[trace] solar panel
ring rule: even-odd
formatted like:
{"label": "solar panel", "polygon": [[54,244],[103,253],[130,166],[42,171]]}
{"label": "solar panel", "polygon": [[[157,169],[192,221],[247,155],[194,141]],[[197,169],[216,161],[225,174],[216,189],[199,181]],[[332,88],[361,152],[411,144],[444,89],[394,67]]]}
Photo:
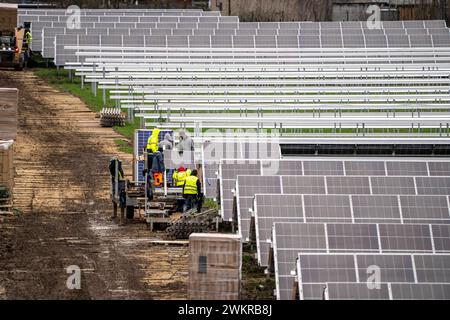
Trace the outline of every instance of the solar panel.
{"label": "solar panel", "polygon": [[253,197],[257,193],[281,193],[281,184],[279,176],[238,176],[237,179],[238,192],[241,197]]}
{"label": "solar panel", "polygon": [[429,171],[429,175],[432,176],[446,176],[449,174],[450,170],[450,162],[428,162]]}
{"label": "solar panel", "polygon": [[400,284],[399,283],[395,284],[391,284],[390,288],[392,295],[392,300],[450,300],[450,284],[446,283],[438,284],[440,283],[417,284],[419,283],[404,283]]}
{"label": "solar panel", "polygon": [[[432,237],[429,225],[383,224],[320,224],[291,222],[278,222],[274,219],[273,237],[272,241],[275,272],[276,278],[284,278],[283,282],[287,287],[280,284],[277,292],[284,292],[284,298],[287,299],[291,281],[291,271],[293,267],[293,260],[298,252],[300,255],[315,251],[316,255],[308,269],[308,263],[299,261],[301,271],[298,275],[301,283],[343,282],[331,277],[348,277],[348,268],[339,268],[339,272],[334,268],[341,262],[326,263],[327,259],[344,259],[344,255],[336,256],[331,253],[362,252],[351,259],[352,263],[350,270],[357,271],[357,280],[343,281],[344,282],[359,282],[364,283],[370,280],[372,266],[377,266],[381,271],[381,277],[380,282],[416,282],[416,270],[440,270],[431,278],[424,278],[418,282],[446,282],[445,277],[450,277],[450,256],[433,259],[433,255],[421,257],[421,264],[417,265],[406,252],[415,253],[433,253]],[[323,259],[319,252],[328,253]],[[397,254],[388,254],[393,251]],[[323,264],[319,264],[320,258]]]}
{"label": "solar panel", "polygon": [[351,197],[352,209],[355,223],[384,223],[388,222],[395,223],[401,223],[402,219],[400,213],[398,198],[395,196],[376,196],[356,195],[352,195]]}
{"label": "solar panel", "polygon": [[389,176],[428,176],[427,166],[427,162],[417,162],[395,161],[387,161],[386,166],[387,172]]}
{"label": "solar panel", "polygon": [[422,222],[429,223],[431,222],[436,224],[443,223],[449,223],[450,219],[449,208],[446,196],[400,196],[400,200],[403,219],[405,223],[411,223],[413,222],[418,223]]}
{"label": "solar panel", "polygon": [[343,46],[343,42],[342,37],[340,34],[337,34],[333,35],[322,35],[321,38],[321,47],[324,48],[342,48]]}
{"label": "solar panel", "polygon": [[435,250],[435,252],[439,253],[440,252],[446,252],[450,251],[450,225],[446,224],[448,225],[432,225],[432,232],[433,242]]}
{"label": "solar panel", "polygon": [[288,194],[326,194],[325,184],[325,180],[323,177],[311,176],[282,176],[283,188],[283,193]]}
{"label": "solar panel", "polygon": [[221,175],[223,179],[231,179],[235,180],[238,175],[261,175],[261,161],[245,161],[245,163],[239,163],[243,161],[235,160],[237,161],[231,160],[224,160],[221,164]]}
{"label": "solar panel", "polygon": [[305,176],[314,175],[344,175],[343,164],[341,161],[303,161],[304,173]]}
{"label": "solar panel", "polygon": [[299,37],[298,43],[300,48],[320,48],[320,38],[319,38],[316,36],[307,35],[303,35],[303,31]]}
{"label": "solar panel", "polygon": [[385,169],[384,162],[378,161],[344,161],[346,175],[353,176],[385,176],[386,174]]}
{"label": "solar panel", "polygon": [[255,47],[258,48],[276,48],[277,40],[278,39],[274,36],[264,35],[258,35],[256,36],[255,37]]}
{"label": "solar panel", "polygon": [[[433,283],[450,283],[450,255],[414,255],[414,263],[418,282]],[[413,280],[408,282],[414,282]]]}
{"label": "solar panel", "polygon": [[350,202],[348,196],[330,195],[304,195],[304,206],[306,222],[335,222],[352,223],[352,216]]}
{"label": "solar panel", "polygon": [[326,177],[327,188],[328,194],[370,194],[370,185],[368,177],[352,177],[346,176],[348,177]]}
{"label": "solar panel", "polygon": [[303,166],[302,161],[290,160],[284,160],[282,161],[262,161],[262,167],[263,175],[274,175],[272,174],[281,175],[303,175]]}
{"label": "solar panel", "polygon": [[418,252],[427,252],[432,253],[433,249],[432,240],[429,226],[425,225],[385,224],[380,224],[379,227],[380,241],[383,253],[388,252],[405,252],[409,251]]}
{"label": "solar panel", "polygon": [[236,204],[238,211],[236,214],[238,219],[238,224],[239,232],[243,241],[248,242],[250,239],[250,234],[251,216],[248,209],[252,209],[254,200],[253,197],[242,197],[238,199],[238,203]]}
{"label": "solar panel", "polygon": [[388,284],[385,283],[379,284],[379,288],[371,288],[365,283],[328,283],[325,285],[326,289],[326,294],[327,300],[390,300],[390,292]]}
{"label": "solar panel", "polygon": [[409,37],[410,39],[411,47],[432,47],[432,40],[430,35],[410,35]]}
{"label": "solar panel", "polygon": [[248,241],[250,235],[249,230],[251,216],[248,210],[253,208],[253,203],[254,195],[258,193],[277,194],[281,194],[281,182],[279,176],[237,176],[237,193],[236,198],[237,202],[237,214],[239,227],[239,231],[244,241]]}
{"label": "solar panel", "polygon": [[272,229],[274,221],[279,222],[303,222],[304,220],[302,209],[302,196],[298,195],[272,195],[267,194],[263,195],[255,195],[255,230],[256,234],[251,234],[250,238],[256,241],[257,245],[258,263],[263,266],[268,266],[270,244],[269,242],[272,236]]}
{"label": "solar panel", "polygon": [[[135,151],[135,158],[137,159],[142,158],[144,152],[144,148],[146,147],[148,139],[152,132],[152,130],[139,129],[135,131],[134,143],[135,143],[134,149]],[[135,180],[142,183],[146,181],[142,173],[144,169],[144,160],[138,160],[135,170],[134,175]],[[173,135],[173,131],[161,131],[159,135],[159,141],[163,140],[166,133]]]}
{"label": "solar panel", "polygon": [[352,283],[328,283],[325,285],[326,289],[326,295],[328,300],[450,300],[450,284],[444,283],[380,283],[378,288],[369,288],[368,284]]}
{"label": "solar panel", "polygon": [[[298,278],[300,284],[309,283],[345,282],[357,282],[357,274],[355,271],[355,263],[354,256],[350,254],[298,254]],[[284,301],[282,293],[280,294],[280,299]],[[320,297],[309,297],[312,298],[322,298]]]}
{"label": "solar panel", "polygon": [[328,241],[328,248],[329,252],[340,252],[345,251],[356,252],[360,251],[365,252],[377,252],[380,250],[378,241],[377,228],[376,224],[328,224],[326,225]]}
{"label": "solar panel", "polygon": [[405,195],[409,194],[412,195],[416,194],[414,182],[414,177],[372,177],[370,178],[372,189],[372,194],[381,194],[385,195],[396,194]]}
{"label": "solar panel", "polygon": [[365,37],[365,41],[366,47],[371,48],[383,48],[388,47],[387,40],[385,35],[367,35],[366,33]]}
{"label": "solar panel", "polygon": [[389,47],[393,47],[393,48],[397,47],[401,47],[405,48],[410,47],[409,37],[406,35],[388,35],[387,38],[387,42]]}
{"label": "solar panel", "polygon": [[446,177],[415,177],[415,181],[417,188],[417,193],[420,195],[450,195],[450,178]]}

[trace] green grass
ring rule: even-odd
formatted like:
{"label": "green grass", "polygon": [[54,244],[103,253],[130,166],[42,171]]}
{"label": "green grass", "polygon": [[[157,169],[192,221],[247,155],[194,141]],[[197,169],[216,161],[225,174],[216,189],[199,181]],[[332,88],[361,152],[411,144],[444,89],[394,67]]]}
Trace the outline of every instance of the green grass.
{"label": "green grass", "polygon": [[133,147],[131,143],[129,141],[120,139],[115,139],[114,141],[115,143],[118,147],[120,151],[124,153],[133,154]]}
{"label": "green grass", "polygon": [[132,140],[135,130],[140,128],[140,120],[139,118],[135,118],[134,121],[134,123],[126,123],[124,127],[116,126],[115,125],[114,130],[128,139]]}
{"label": "green grass", "polygon": [[[58,76],[57,70],[53,68],[47,69],[35,69],[35,75],[47,81],[51,85],[58,89],[69,93],[80,98],[93,112],[99,112],[103,107],[102,89],[97,89],[97,95],[95,96],[92,91],[90,83],[85,83],[84,88],[81,88],[81,79],[76,77],[75,76],[72,82],[68,77],[69,73],[68,70],[61,69]],[[107,94],[106,102],[105,106],[110,107],[114,107],[114,102],[108,98],[109,95]]]}
{"label": "green grass", "polygon": [[[76,77],[71,81],[68,76],[69,74],[68,70],[60,69],[59,74],[55,68],[43,69],[45,68],[39,68],[34,71],[35,75],[43,79],[52,86],[57,89],[71,94],[81,99],[92,111],[97,113],[101,111],[104,106],[103,101],[103,95],[102,90],[98,89],[96,97],[93,93],[90,83],[85,83],[84,88],[81,88],[81,78]],[[134,123],[128,123],[123,127],[115,126],[113,129],[129,141],[118,139],[114,141],[122,152],[133,154],[133,147],[131,143],[135,130],[140,128],[140,121],[136,117]],[[106,107],[115,107],[115,101],[108,98],[110,93],[106,92]]]}

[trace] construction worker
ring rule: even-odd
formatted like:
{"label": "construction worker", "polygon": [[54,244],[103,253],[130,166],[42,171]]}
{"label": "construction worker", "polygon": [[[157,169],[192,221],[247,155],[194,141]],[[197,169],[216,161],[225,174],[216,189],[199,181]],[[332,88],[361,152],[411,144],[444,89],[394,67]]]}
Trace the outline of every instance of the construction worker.
{"label": "construction worker", "polygon": [[27,30],[24,37],[24,41],[27,46],[27,48],[31,48],[32,40],[33,38],[31,33],[30,30]]}
{"label": "construction worker", "polygon": [[183,211],[184,212],[191,209],[198,209],[199,198],[201,198],[201,183],[197,176],[199,171],[193,170],[190,176],[186,178],[185,183],[183,189],[183,196],[185,200]]}
{"label": "construction worker", "polygon": [[[120,224],[123,225],[125,224],[125,220],[126,196],[125,183],[126,183],[122,166],[122,161],[119,160],[117,156],[110,159],[109,170],[111,175],[112,183],[112,188],[111,193],[113,197],[119,199],[119,205],[121,213],[120,218]],[[114,210],[113,214],[112,219],[117,219],[117,203],[113,200],[114,206]],[[116,175],[118,179],[116,187],[116,185]],[[118,196],[116,193],[116,188],[117,186]],[[117,169],[117,175],[116,172],[116,167]]]}
{"label": "construction worker", "polygon": [[156,153],[154,153],[151,169],[151,175],[152,173],[155,182],[155,186],[161,186],[164,182],[164,174],[165,170],[164,159],[163,149],[161,148],[160,147]]}
{"label": "construction worker", "polygon": [[177,144],[178,150],[181,154],[182,153],[185,151],[194,151],[194,143],[192,139],[187,135],[185,131],[181,130],[179,134],[180,138],[180,141],[178,145]]}
{"label": "construction worker", "polygon": [[171,134],[167,133],[166,133],[164,137],[163,141],[160,142],[159,145],[160,148],[163,148],[163,150],[172,150],[174,142],[172,137]]}
{"label": "construction worker", "polygon": [[183,167],[179,167],[177,171],[174,172],[173,177],[173,182],[174,186],[179,187],[183,187],[185,183],[186,179],[190,174],[190,171],[187,170]]}
{"label": "construction worker", "polygon": [[147,166],[150,170],[151,169],[153,162],[153,158],[154,154],[158,151],[159,145],[159,137],[160,129],[156,128],[153,129],[152,133],[148,139],[146,148],[147,152]]}

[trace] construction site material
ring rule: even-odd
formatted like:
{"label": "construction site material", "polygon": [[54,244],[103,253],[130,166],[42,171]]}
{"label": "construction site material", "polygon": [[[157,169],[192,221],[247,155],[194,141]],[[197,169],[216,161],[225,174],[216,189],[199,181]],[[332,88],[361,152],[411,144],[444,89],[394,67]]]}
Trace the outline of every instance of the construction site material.
{"label": "construction site material", "polygon": [[[8,141],[4,142],[0,141],[0,188],[4,187],[4,194],[8,193],[10,195],[12,192],[14,184],[14,180],[13,157],[13,141]],[[0,211],[4,210],[0,202]],[[11,196],[3,197],[0,194],[0,198],[9,198]]]}
{"label": "construction site material", "polygon": [[103,108],[100,113],[100,123],[102,127],[124,126],[125,126],[125,116],[121,111],[120,109],[110,108]]}
{"label": "construction site material", "polygon": [[230,234],[192,234],[189,238],[190,242],[189,249],[190,253],[189,272],[189,281],[188,296],[190,300],[237,300],[240,296],[241,274],[242,248],[239,236]]}
{"label": "construction site material", "polygon": [[169,238],[176,239],[188,239],[191,234],[196,233],[204,233],[215,230],[214,225],[216,224],[218,216],[217,214],[217,210],[211,209],[201,213],[193,215],[188,215],[184,216],[180,219],[172,223],[166,230]]}
{"label": "construction site material", "polygon": [[17,133],[17,116],[18,94],[18,90],[14,88],[0,88],[0,141],[11,140],[15,140]]}

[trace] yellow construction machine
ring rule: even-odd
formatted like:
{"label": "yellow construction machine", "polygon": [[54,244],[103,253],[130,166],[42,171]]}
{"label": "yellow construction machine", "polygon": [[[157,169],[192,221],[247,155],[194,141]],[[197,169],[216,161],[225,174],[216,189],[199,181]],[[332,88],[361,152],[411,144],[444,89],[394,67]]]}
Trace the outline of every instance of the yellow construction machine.
{"label": "yellow construction machine", "polygon": [[17,5],[11,4],[0,4],[0,67],[7,68],[13,68],[16,70],[22,70],[24,66],[25,66],[30,54],[30,49],[25,40],[25,36],[30,28],[30,23],[24,23],[24,27],[17,27]]}

